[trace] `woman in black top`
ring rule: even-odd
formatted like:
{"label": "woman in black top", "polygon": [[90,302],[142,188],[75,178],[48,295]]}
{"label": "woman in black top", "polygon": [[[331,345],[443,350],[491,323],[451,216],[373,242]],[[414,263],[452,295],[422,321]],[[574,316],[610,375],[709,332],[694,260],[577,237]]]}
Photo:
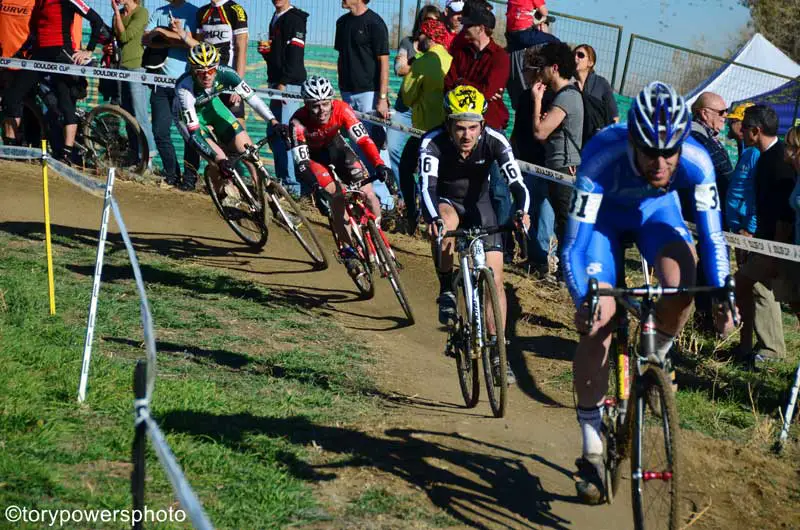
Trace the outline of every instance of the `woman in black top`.
{"label": "woman in black top", "polygon": [[576,63],[577,67],[575,76],[576,80],[576,86],[583,92],[601,101],[605,104],[607,115],[615,122],[619,122],[619,113],[611,85],[606,79],[595,72],[594,67],[596,63],[596,53],[593,47],[587,44],[581,44],[574,49]]}

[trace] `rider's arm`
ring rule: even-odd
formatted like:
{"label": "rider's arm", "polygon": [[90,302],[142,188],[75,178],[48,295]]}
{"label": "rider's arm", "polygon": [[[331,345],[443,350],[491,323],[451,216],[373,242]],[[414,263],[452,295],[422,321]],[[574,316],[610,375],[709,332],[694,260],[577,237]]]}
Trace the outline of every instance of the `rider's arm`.
{"label": "rider's arm", "polygon": [[299,120],[293,118],[290,122],[291,131],[290,146],[292,156],[296,170],[296,176],[304,183],[313,189],[316,185],[317,181],[311,166],[310,151],[306,143],[305,136],[305,128]]}
{"label": "rider's arm", "polygon": [[[347,131],[350,139],[358,145],[370,164],[374,167],[384,164],[380,156],[379,150],[367,132],[366,128],[362,122],[355,116],[351,107],[345,103],[342,103],[342,116],[343,126]],[[338,103],[334,100],[334,104]]]}
{"label": "rider's arm", "polygon": [[423,137],[420,148],[419,169],[421,179],[422,199],[423,206],[422,210],[426,223],[430,224],[439,217],[438,204],[437,184],[439,167],[439,161],[438,150],[432,141],[433,136],[429,134]]}
{"label": "rider's arm", "polygon": [[226,90],[232,90],[250,105],[253,110],[267,122],[272,122],[276,120],[274,115],[269,108],[269,107],[239,75],[236,71],[228,67],[220,67],[218,71],[219,81]]}
{"label": "rider's arm", "polygon": [[486,127],[485,132],[492,140],[492,147],[495,160],[502,174],[508,182],[516,203],[517,209],[527,213],[529,208],[529,203],[530,199],[528,190],[524,183],[521,170],[515,158],[510,144],[503,134],[493,129]]}
{"label": "rider's arm", "polygon": [[587,272],[586,254],[594,231],[595,224],[603,197],[603,189],[597,182],[586,176],[581,175],[591,174],[589,170],[580,171],[585,166],[591,166],[592,159],[588,163],[581,166],[570,204],[569,216],[561,258],[566,284],[577,308],[584,302],[588,288],[589,276]]}
{"label": "rider's arm", "polygon": [[721,199],[717,186],[713,163],[706,150],[700,145],[687,141],[684,145],[680,161],[683,172],[690,184],[694,184],[694,202],[698,241],[703,269],[710,287],[724,287],[726,278],[730,273],[730,268],[727,244],[724,236],[721,212]]}
{"label": "rider's arm", "polygon": [[79,15],[89,21],[91,28],[91,34],[86,49],[90,52],[94,50],[101,35],[110,35],[107,27],[98,13],[81,0],[69,0],[72,7]]}
{"label": "rider's arm", "polygon": [[177,117],[184,126],[188,134],[188,140],[206,160],[213,162],[218,159],[217,152],[204,136],[197,114],[195,107],[195,98],[191,91],[185,88],[178,87],[175,91]]}

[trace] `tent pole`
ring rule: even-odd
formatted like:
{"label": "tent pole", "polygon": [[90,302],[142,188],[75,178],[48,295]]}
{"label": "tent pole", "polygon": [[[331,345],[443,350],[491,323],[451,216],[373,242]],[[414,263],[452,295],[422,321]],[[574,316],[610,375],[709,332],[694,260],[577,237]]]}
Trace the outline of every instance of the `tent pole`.
{"label": "tent pole", "polygon": [[[797,86],[797,94],[794,111],[792,123],[790,125],[790,129],[796,125],[800,125],[798,122],[798,110],[800,107],[800,86]],[[800,76],[796,77],[796,82],[800,85]]]}

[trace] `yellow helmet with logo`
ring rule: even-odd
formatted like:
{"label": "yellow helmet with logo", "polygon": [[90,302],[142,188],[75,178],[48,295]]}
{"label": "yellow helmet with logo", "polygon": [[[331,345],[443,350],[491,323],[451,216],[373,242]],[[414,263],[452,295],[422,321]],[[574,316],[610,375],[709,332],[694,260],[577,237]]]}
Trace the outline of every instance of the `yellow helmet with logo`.
{"label": "yellow helmet with logo", "polygon": [[201,69],[212,68],[218,66],[220,62],[220,55],[217,49],[214,45],[205,42],[201,42],[190,49],[188,56],[188,61],[192,69]]}
{"label": "yellow helmet with logo", "polygon": [[464,85],[460,85],[446,93],[444,100],[444,108],[448,119],[453,120],[476,121],[483,121],[487,105],[486,101],[482,93],[475,87]]}
{"label": "yellow helmet with logo", "polygon": [[730,111],[727,116],[727,119],[732,120],[737,120],[741,121],[743,120],[746,109],[751,107],[756,104],[749,102],[747,103],[739,104]]}

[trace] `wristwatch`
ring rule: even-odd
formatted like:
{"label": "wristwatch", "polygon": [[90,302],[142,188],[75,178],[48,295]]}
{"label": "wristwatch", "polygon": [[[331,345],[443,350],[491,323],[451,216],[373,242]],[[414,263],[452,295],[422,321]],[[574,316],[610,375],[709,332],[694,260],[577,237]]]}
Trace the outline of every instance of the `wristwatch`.
{"label": "wristwatch", "polygon": [[382,93],[378,95],[380,100],[384,100],[387,99],[388,95],[386,93]]}

